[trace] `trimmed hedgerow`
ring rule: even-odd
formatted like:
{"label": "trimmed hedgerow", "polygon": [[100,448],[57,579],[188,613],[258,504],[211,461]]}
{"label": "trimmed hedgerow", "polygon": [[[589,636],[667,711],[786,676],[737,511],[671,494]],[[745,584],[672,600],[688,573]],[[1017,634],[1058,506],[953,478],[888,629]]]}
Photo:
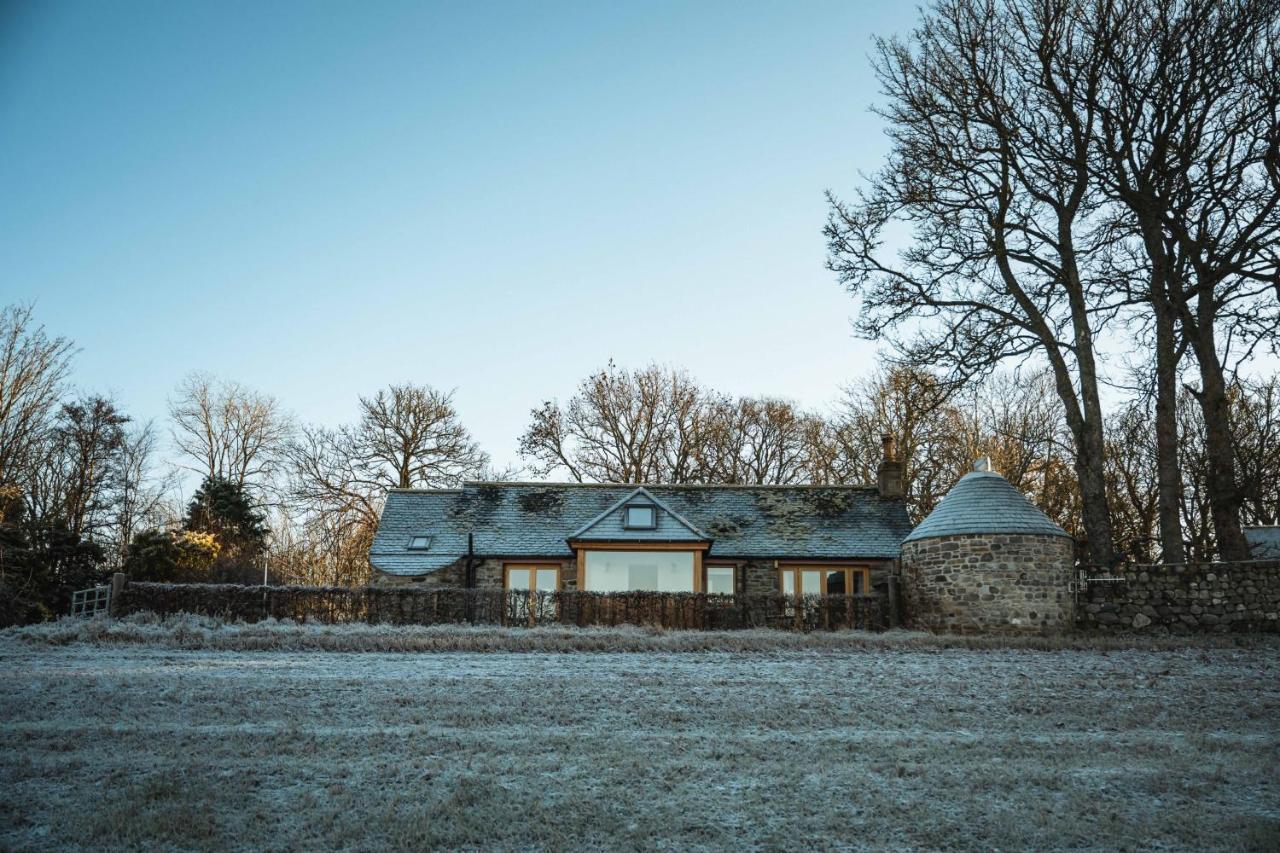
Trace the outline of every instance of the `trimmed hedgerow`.
{"label": "trimmed hedgerow", "polygon": [[243,586],[226,584],[175,584],[130,582],[117,603],[117,615],[150,611],[162,617],[183,612],[248,623],[268,618],[301,622],[435,625],[468,623],[516,626],[551,624],[586,626],[631,624],[673,629],[730,630],[769,627],[803,631],[855,629],[880,631],[888,627],[885,601],[881,595],[815,596],[732,596],[695,593],[544,591],[536,592],[447,588],[421,589],[362,587]]}

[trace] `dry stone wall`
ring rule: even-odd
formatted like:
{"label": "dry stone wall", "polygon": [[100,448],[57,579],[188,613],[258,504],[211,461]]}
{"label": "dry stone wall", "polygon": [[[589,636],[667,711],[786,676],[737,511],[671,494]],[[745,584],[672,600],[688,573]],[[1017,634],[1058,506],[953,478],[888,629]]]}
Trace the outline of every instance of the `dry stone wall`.
{"label": "dry stone wall", "polygon": [[902,561],[903,583],[908,628],[949,633],[1054,633],[1072,629],[1074,598],[1071,591],[1073,557],[1071,540],[1062,536],[1014,534],[966,534],[909,541],[903,545]]}
{"label": "dry stone wall", "polygon": [[1143,566],[1126,567],[1102,579],[1095,579],[1082,586],[1077,620],[1082,628],[1106,632],[1181,633],[1208,632],[1253,632],[1280,633],[1280,561]]}

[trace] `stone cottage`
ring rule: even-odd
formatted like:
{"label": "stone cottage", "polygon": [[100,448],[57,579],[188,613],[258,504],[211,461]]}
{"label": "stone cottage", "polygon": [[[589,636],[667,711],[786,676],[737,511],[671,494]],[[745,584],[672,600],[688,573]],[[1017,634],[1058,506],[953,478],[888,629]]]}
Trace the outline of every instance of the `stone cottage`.
{"label": "stone cottage", "polygon": [[748,595],[803,594],[836,595],[887,592],[899,580],[908,627],[941,632],[1056,632],[1073,626],[1073,540],[987,464],[962,478],[927,518],[912,530],[904,503],[901,467],[886,436],[884,457],[875,486],[740,486],[471,482],[455,490],[390,490],[370,554],[376,585],[522,590],[653,591]]}
{"label": "stone cottage", "polygon": [[370,554],[376,584],[507,589],[614,591],[646,590],[757,595],[780,593],[856,594],[886,587],[910,527],[903,496],[901,469],[888,440],[877,486],[735,486],[472,482],[454,490],[390,490]]}

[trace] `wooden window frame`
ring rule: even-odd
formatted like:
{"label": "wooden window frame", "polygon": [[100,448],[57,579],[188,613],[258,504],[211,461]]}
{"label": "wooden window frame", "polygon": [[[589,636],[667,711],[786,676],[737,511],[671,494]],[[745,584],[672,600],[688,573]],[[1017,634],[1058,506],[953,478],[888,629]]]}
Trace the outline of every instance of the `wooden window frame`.
{"label": "wooden window frame", "polygon": [[[841,571],[845,573],[846,595],[862,595],[869,594],[871,588],[870,581],[871,567],[865,564],[788,563],[777,565],[777,586],[780,594],[786,594],[783,582],[784,575],[791,572],[793,579],[793,595],[802,595],[802,571],[820,571],[824,572]],[[862,578],[861,592],[854,593],[853,576],[855,572],[860,574]],[[824,583],[824,588],[820,595],[827,596]]]}
{"label": "wooden window frame", "polygon": [[[527,591],[526,616],[524,622],[529,628],[537,624],[533,604],[537,593],[547,591],[560,591],[563,587],[564,565],[558,561],[514,561],[503,563],[503,594],[513,592],[509,585],[509,575],[511,570],[527,570],[530,576],[530,587]],[[556,584],[554,590],[542,590],[537,587],[537,574],[538,570],[554,570],[556,574]],[[560,604],[558,600],[554,602],[554,609],[557,619],[560,611]],[[506,614],[506,605],[503,609],[503,624],[507,624]]]}
{"label": "wooden window frame", "polygon": [[700,593],[705,591],[704,581],[703,560],[706,552],[710,546],[710,542],[650,542],[616,541],[594,541],[590,542],[572,541],[568,544],[576,553],[577,590],[585,590],[586,553],[590,551],[689,551],[693,553],[693,592]]}
{"label": "wooden window frame", "polygon": [[509,580],[509,574],[512,569],[520,570],[525,569],[530,571],[530,592],[545,591],[537,588],[537,581],[536,574],[537,570],[556,569],[556,588],[550,591],[558,591],[563,589],[564,579],[564,568],[562,562],[552,561],[514,561],[503,563],[503,591],[510,591]]}
{"label": "wooden window frame", "polygon": [[740,566],[734,563],[720,562],[711,562],[704,564],[702,569],[701,590],[705,592],[707,589],[707,576],[710,569],[729,569],[732,573],[732,581],[733,591],[730,595],[737,595],[739,587],[740,573]]}

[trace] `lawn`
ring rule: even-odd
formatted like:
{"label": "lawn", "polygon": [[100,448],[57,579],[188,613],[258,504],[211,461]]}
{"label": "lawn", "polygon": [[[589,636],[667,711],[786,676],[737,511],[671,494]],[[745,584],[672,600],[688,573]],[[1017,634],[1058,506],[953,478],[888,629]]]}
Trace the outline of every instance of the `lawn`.
{"label": "lawn", "polygon": [[1280,844],[1280,654],[1275,646],[1089,650],[970,649],[888,642],[867,648],[823,646],[737,651],[356,653],[311,651],[214,651],[139,644],[41,643],[8,633],[0,646],[0,849],[179,847],[257,849],[522,848],[873,848],[1276,849]]}

